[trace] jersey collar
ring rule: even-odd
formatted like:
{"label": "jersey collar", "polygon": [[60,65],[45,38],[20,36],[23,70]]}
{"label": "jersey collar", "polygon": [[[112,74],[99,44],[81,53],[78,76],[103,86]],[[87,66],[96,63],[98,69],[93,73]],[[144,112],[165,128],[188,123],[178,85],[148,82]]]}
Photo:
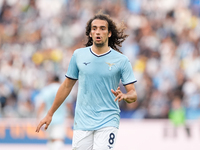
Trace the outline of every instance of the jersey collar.
{"label": "jersey collar", "polygon": [[90,47],[90,52],[97,57],[105,56],[106,55],[110,53],[111,51],[111,47],[110,50],[107,52],[99,55],[92,51],[92,47]]}

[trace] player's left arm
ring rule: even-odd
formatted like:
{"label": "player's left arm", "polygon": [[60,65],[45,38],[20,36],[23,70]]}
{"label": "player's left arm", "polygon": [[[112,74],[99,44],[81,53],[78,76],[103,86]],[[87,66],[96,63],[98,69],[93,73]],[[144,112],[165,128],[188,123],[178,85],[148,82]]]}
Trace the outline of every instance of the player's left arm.
{"label": "player's left arm", "polygon": [[119,86],[115,92],[112,88],[111,91],[116,97],[115,100],[116,101],[118,100],[120,102],[122,100],[126,101],[127,103],[131,103],[136,101],[137,99],[137,95],[134,84],[133,83],[131,84],[125,85],[125,88],[127,93],[122,93],[120,89],[120,88]]}

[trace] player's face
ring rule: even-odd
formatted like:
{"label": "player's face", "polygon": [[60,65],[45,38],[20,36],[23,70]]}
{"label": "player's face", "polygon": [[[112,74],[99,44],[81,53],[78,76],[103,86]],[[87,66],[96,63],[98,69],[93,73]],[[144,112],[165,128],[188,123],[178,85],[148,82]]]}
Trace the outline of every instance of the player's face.
{"label": "player's face", "polygon": [[108,45],[108,39],[111,35],[111,32],[108,31],[108,25],[107,21],[98,19],[94,19],[96,20],[93,20],[91,24],[91,28],[90,37],[92,37],[93,41],[93,42],[97,47],[101,47],[105,45]]}

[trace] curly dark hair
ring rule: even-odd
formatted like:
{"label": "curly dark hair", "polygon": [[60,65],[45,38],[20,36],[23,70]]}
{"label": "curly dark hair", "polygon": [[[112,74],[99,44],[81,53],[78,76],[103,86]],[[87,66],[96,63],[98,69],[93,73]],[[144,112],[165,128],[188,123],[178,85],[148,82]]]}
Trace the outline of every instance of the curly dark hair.
{"label": "curly dark hair", "polygon": [[100,13],[97,14],[87,22],[86,31],[86,35],[88,40],[86,44],[85,43],[86,48],[87,46],[91,46],[93,43],[93,41],[91,37],[89,36],[91,31],[91,24],[93,20],[97,19],[104,20],[108,22],[108,31],[112,33],[112,34],[108,41],[108,46],[109,46],[113,49],[121,53],[122,53],[119,49],[118,47],[121,47],[123,42],[128,36],[129,35],[124,34],[125,26],[121,26],[121,28],[117,28],[116,23],[111,19],[109,15],[104,14]]}

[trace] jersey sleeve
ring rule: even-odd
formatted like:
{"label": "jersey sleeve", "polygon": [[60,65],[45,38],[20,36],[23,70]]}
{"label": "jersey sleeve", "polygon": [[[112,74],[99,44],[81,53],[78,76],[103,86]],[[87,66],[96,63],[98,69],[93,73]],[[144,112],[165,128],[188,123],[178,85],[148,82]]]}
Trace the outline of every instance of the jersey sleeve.
{"label": "jersey sleeve", "polygon": [[72,57],[69,64],[67,72],[65,76],[71,79],[77,80],[78,78],[79,70],[77,66],[76,58],[75,53],[72,55]]}
{"label": "jersey sleeve", "polygon": [[135,78],[131,64],[129,60],[127,59],[129,58],[126,58],[123,65],[122,64],[121,73],[121,79],[122,83],[124,86],[129,84],[137,82],[136,78]]}

